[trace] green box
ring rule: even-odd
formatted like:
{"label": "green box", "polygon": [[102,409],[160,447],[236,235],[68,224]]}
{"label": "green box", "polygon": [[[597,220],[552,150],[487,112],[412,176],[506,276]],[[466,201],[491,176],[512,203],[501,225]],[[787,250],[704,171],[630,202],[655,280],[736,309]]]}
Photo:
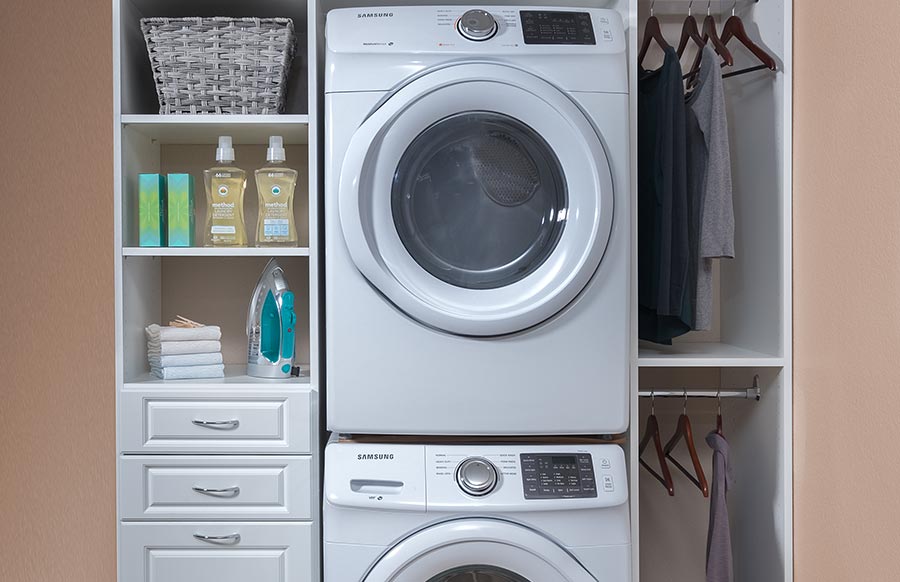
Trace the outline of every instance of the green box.
{"label": "green box", "polygon": [[193,246],[195,228],[194,207],[194,183],[193,176],[189,174],[168,174],[167,208],[168,246],[173,247],[189,247]]}
{"label": "green box", "polygon": [[165,198],[166,188],[165,177],[159,174],[139,174],[139,191],[138,195],[139,217],[139,246],[144,247],[156,247],[165,246],[166,242],[165,215]]}

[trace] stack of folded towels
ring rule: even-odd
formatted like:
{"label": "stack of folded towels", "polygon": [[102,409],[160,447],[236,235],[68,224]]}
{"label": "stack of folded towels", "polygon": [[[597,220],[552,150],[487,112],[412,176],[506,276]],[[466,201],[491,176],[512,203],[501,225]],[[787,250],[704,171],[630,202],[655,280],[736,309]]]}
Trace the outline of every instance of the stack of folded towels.
{"label": "stack of folded towels", "polygon": [[164,380],[208,378],[224,378],[224,368],[220,341],[222,330],[217,326],[183,327],[160,326],[153,324],[144,329],[147,337],[148,358],[152,374]]}

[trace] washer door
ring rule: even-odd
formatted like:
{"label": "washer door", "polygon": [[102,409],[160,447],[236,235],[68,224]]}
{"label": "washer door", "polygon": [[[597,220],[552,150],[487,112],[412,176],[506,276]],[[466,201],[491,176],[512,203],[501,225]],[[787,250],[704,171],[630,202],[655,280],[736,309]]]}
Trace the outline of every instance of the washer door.
{"label": "washer door", "polygon": [[485,519],[467,519],[442,523],[423,530],[401,541],[382,557],[364,578],[364,582],[598,582],[573,557],[556,543],[530,529],[504,521]]}
{"label": "washer door", "polygon": [[531,73],[500,64],[470,63],[443,67],[414,79],[386,99],[364,122],[352,137],[342,166],[339,187],[339,208],[342,231],[353,261],[369,282],[402,311],[426,325],[460,335],[489,336],[513,333],[540,323],[558,313],[581,292],[601,263],[612,225],[614,196],[609,163],[595,127],[567,95]]}

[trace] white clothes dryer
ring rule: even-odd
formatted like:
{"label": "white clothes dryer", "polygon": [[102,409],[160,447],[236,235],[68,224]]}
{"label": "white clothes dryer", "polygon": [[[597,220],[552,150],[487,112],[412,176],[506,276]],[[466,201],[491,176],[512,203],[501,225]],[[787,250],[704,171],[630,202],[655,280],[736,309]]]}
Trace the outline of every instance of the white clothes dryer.
{"label": "white clothes dryer", "polygon": [[615,445],[485,445],[481,446],[443,445],[369,444],[332,442],[326,449],[323,516],[324,554],[324,582],[631,582],[631,549],[625,461],[622,449]]}
{"label": "white clothes dryer", "polygon": [[627,429],[630,345],[629,294],[632,212],[629,200],[629,111],[624,29],[618,12],[595,9],[410,6],[335,10],[327,14],[325,196],[327,421],[330,430],[347,433],[508,435],[617,433]]}

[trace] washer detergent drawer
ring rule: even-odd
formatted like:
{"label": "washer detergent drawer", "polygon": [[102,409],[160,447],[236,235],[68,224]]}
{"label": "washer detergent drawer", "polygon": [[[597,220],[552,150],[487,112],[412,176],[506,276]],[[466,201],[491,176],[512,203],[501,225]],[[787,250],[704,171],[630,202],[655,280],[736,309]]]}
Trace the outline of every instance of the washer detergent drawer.
{"label": "washer detergent drawer", "polygon": [[282,456],[260,457],[232,456],[128,456],[121,459],[120,500],[122,520],[154,519],[177,520],[234,519],[312,519],[311,456]]}
{"label": "washer detergent drawer", "polygon": [[313,582],[312,527],[311,523],[211,523],[207,522],[177,523],[126,523],[120,525],[120,580],[126,582]]}
{"label": "washer detergent drawer", "polygon": [[249,393],[162,391],[123,391],[121,401],[121,418],[130,420],[121,427],[121,446],[124,453],[310,453],[311,391],[264,391]]}

